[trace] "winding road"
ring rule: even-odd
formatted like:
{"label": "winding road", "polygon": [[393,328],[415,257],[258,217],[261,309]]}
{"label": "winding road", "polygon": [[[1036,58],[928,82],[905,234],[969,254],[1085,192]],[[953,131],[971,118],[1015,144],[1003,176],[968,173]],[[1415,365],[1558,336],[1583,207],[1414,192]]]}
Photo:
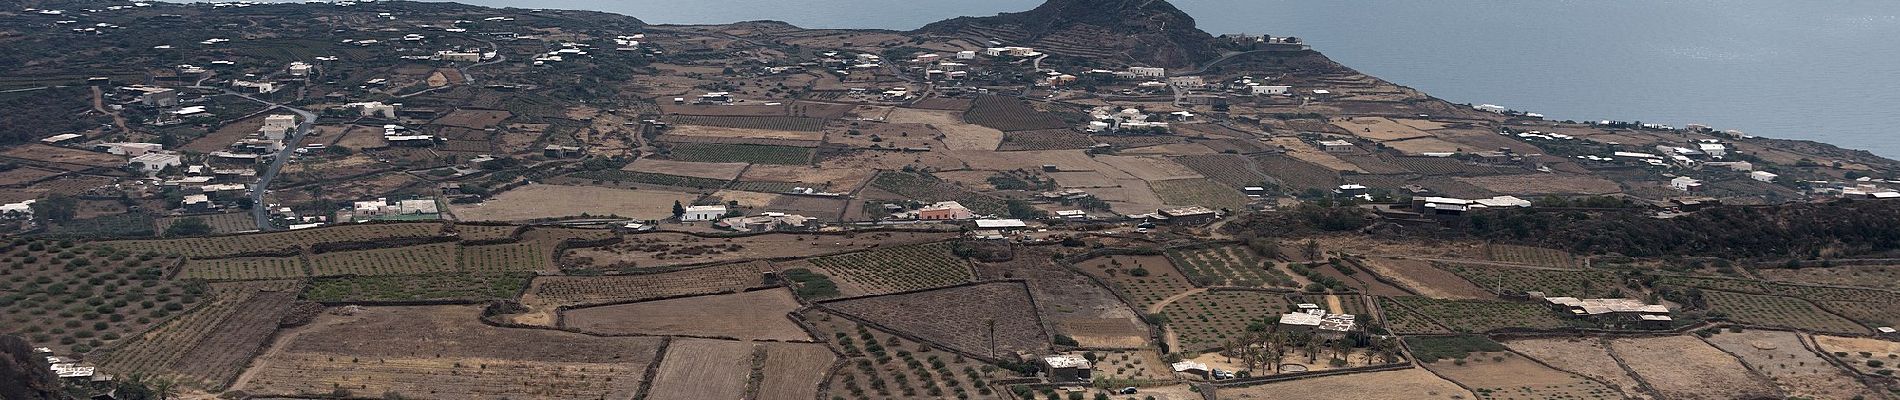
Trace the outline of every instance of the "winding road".
{"label": "winding road", "polygon": [[270,220],[270,209],[265,201],[265,197],[268,192],[268,186],[299,146],[299,142],[310,133],[317,115],[312,112],[272,102],[224,88],[194,86],[199,89],[217,89],[228,95],[232,95],[267,105],[271,109],[283,109],[296,114],[300,120],[294,132],[286,138],[282,149],[272,159],[265,170],[259,173],[258,178],[252,189],[251,196],[252,203],[251,212],[259,231],[268,231],[276,229]]}

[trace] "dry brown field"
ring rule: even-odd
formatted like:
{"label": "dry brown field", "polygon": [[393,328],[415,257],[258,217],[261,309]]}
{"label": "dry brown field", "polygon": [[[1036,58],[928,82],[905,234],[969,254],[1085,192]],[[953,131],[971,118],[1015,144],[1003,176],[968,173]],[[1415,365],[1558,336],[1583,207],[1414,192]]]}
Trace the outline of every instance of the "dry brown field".
{"label": "dry brown field", "polygon": [[458,109],[446,115],[431,121],[432,124],[477,129],[484,129],[496,126],[502,121],[512,116],[508,111],[500,110]]}
{"label": "dry brown field", "polygon": [[113,168],[122,167],[129,157],[120,156],[104,153],[34,143],[10,148],[0,152],[0,156],[47,163],[41,166],[70,170],[88,167]]}
{"label": "dry brown field", "polygon": [[1778,397],[1776,388],[1761,379],[1735,358],[1693,337],[1684,336],[1651,338],[1613,339],[1609,341],[1609,348],[1616,357],[1666,398],[1677,399],[1729,399],[1763,397]]}
{"label": "dry brown field", "polygon": [[[983,356],[1011,354],[1020,351],[1035,353],[1045,352],[1049,347],[1049,338],[1043,331],[1027,289],[1023,284],[1011,281],[970,285],[894,295],[847,299],[822,303],[822,307],[967,353]],[[989,336],[991,322],[995,336]]]}
{"label": "dry brown field", "polygon": [[1399,285],[1428,297],[1454,299],[1478,299],[1495,297],[1491,293],[1449,272],[1436,268],[1428,261],[1380,257],[1369,257],[1363,264],[1375,273],[1393,281]]}
{"label": "dry brown field", "polygon": [[1635,377],[1621,367],[1616,359],[1612,358],[1604,342],[1596,338],[1559,338],[1557,339],[1531,339],[1504,341],[1503,343],[1512,350],[1527,355],[1553,367],[1592,378],[1605,382],[1628,398],[1637,399],[1650,399],[1654,397],[1640,390],[1641,382]]}
{"label": "dry brown field", "polygon": [[1470,392],[1421,368],[1412,368],[1403,370],[1340,375],[1280,382],[1253,386],[1216,389],[1216,395],[1222,399],[1296,399],[1330,400],[1343,399],[1377,400],[1472,399],[1476,397]]}
{"label": "dry brown field", "polygon": [[662,339],[641,337],[604,338],[557,331],[492,327],[479,322],[480,307],[468,306],[333,308],[308,325],[284,332],[233,388],[257,395],[300,396],[341,393],[369,396],[399,395],[406,398],[447,399],[514,397],[631,397],[640,385],[642,374],[655,359]]}
{"label": "dry brown field", "polygon": [[[1900,342],[1869,338],[1830,336],[1817,335],[1813,337],[1818,348],[1822,351],[1828,353],[1862,373],[1872,373],[1884,369],[1894,369],[1896,363],[1900,363]],[[1876,368],[1869,365],[1868,361],[1880,361],[1884,366]]]}
{"label": "dry brown field", "polygon": [[384,131],[380,128],[364,126],[350,126],[338,136],[332,145],[358,150],[365,149],[376,149],[388,147],[388,143],[384,136]]}
{"label": "dry brown field", "polygon": [[1345,130],[1356,136],[1376,141],[1392,141],[1431,136],[1431,134],[1411,125],[1381,117],[1356,117],[1332,122],[1333,125]]}
{"label": "dry brown field", "polygon": [[1111,289],[1098,285],[1086,275],[1055,264],[1051,257],[1055,252],[1045,247],[1025,247],[1010,261],[998,263],[976,263],[979,280],[1023,279],[1033,294],[1042,320],[1051,322],[1056,332],[1074,338],[1082,347],[1099,348],[1138,348],[1146,346],[1149,331],[1136,312],[1114,295]]}
{"label": "dry brown field", "polygon": [[770,106],[764,105],[709,105],[675,104],[664,102],[657,106],[663,114],[714,116],[784,116],[789,115],[787,106],[783,105]]}
{"label": "dry brown field", "polygon": [[0,171],[0,185],[17,185],[59,175],[61,172],[48,169],[21,166],[7,171]]}
{"label": "dry brown field", "polygon": [[1097,156],[1096,160],[1120,170],[1139,179],[1151,181],[1203,178],[1202,175],[1186,167],[1166,158],[1150,156]]}
{"label": "dry brown field", "polygon": [[1596,195],[1618,193],[1623,189],[1615,182],[1591,175],[1532,173],[1530,174],[1500,175],[1477,177],[1457,177],[1452,179],[1495,192],[1519,195],[1551,195],[1555,194],[1578,195]]}
{"label": "dry brown field", "polygon": [[839,358],[823,344],[792,343],[759,343],[765,354],[764,364],[760,369],[762,379],[758,386],[758,400],[806,400],[818,398],[818,386],[825,379],[828,369]]}
{"label": "dry brown field", "polygon": [[815,141],[823,139],[823,131],[760,129],[724,127],[705,125],[674,125],[665,131],[668,135],[695,137],[725,138],[736,139],[761,139],[807,141]]}
{"label": "dry brown field", "polygon": [[808,334],[788,319],[787,314],[801,306],[787,289],[773,289],[738,293],[678,298],[635,303],[572,309],[563,313],[562,323],[566,327],[582,331],[613,335],[637,334],[648,335],[673,335],[723,337],[744,340],[811,340]]}
{"label": "dry brown field", "polygon": [[180,150],[194,152],[206,153],[225,149],[237,141],[257,132],[263,126],[266,113],[220,126],[206,135],[190,142],[180,148]]}
{"label": "dry brown field", "polygon": [[[1156,155],[1173,156],[1196,155],[1211,155],[1220,153],[1205,145],[1198,143],[1167,143],[1134,148],[1118,152],[1122,154],[1133,155]],[[1098,138],[1097,141],[1107,143],[1113,140]]]}
{"label": "dry brown field", "polygon": [[[1075,264],[1077,268],[1106,282],[1119,292],[1138,310],[1146,310],[1152,313],[1151,307],[1161,303],[1165,300],[1194,288],[1187,278],[1174,267],[1166,256],[1114,256],[1093,258]],[[1136,269],[1145,270],[1146,276],[1133,276]]]}
{"label": "dry brown field", "polygon": [[1750,329],[1743,332],[1722,331],[1704,340],[1723,350],[1739,357],[1741,361],[1765,376],[1789,396],[1820,399],[1872,398],[1877,396],[1852,376],[1830,363],[1805,345],[1798,333],[1791,332]]}
{"label": "dry brown field", "polygon": [[834,192],[848,192],[858,187],[871,178],[874,171],[860,168],[840,168],[830,165],[824,165],[820,167],[760,164],[755,164],[739,176],[741,181],[785,182],[804,184],[805,187],[819,187]]}
{"label": "dry brown field", "polygon": [[583,186],[531,184],[504,192],[478,204],[452,205],[449,210],[460,220],[477,221],[514,221],[573,216],[585,213],[596,216],[617,215],[624,217],[644,219],[664,219],[671,216],[671,205],[676,201],[691,203],[698,194],[649,189],[635,190]]}
{"label": "dry brown field", "polygon": [[1422,137],[1411,139],[1383,142],[1385,146],[1398,151],[1402,154],[1410,156],[1422,155],[1426,153],[1444,153],[1476,151],[1472,146],[1451,142],[1434,137]]}
{"label": "dry brown field", "polygon": [[[723,189],[710,194],[707,200],[730,204],[735,202],[739,208],[761,209],[766,208],[785,195],[737,190],[727,190]],[[785,210],[772,210],[776,212]]]}
{"label": "dry brown field", "polygon": [[964,122],[961,113],[956,112],[902,108],[894,108],[888,116],[886,122],[895,123],[903,123],[926,124],[945,134],[943,141],[949,150],[980,150],[993,151],[999,147],[1004,137],[1003,131]]}
{"label": "dry brown field", "polygon": [[1543,399],[1595,399],[1606,400],[1623,398],[1617,391],[1602,384],[1579,375],[1553,369],[1510,352],[1472,353],[1463,363],[1446,360],[1426,364],[1426,368],[1448,379],[1474,390],[1480,399],[1538,400]]}
{"label": "dry brown field", "polygon": [[679,338],[670,343],[654,377],[646,398],[660,400],[734,399],[743,398],[745,394],[755,345],[749,342],[702,339]]}
{"label": "dry brown field", "polygon": [[629,171],[704,178],[722,180],[732,180],[737,178],[746,168],[750,164],[742,163],[713,163],[677,161],[646,158],[641,158],[625,166],[622,170]]}

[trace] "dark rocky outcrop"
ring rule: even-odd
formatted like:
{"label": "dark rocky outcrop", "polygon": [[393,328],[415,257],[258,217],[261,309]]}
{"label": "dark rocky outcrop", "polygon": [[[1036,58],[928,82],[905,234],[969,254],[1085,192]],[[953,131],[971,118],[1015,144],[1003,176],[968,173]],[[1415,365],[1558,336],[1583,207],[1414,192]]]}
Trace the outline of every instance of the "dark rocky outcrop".
{"label": "dark rocky outcrop", "polygon": [[1080,57],[1119,59],[1136,65],[1175,68],[1189,67],[1219,56],[1214,37],[1196,27],[1192,17],[1163,0],[1050,0],[1035,9],[986,17],[963,17],[932,23],[920,29],[919,33],[972,36],[1036,49],[1051,54]]}
{"label": "dark rocky outcrop", "polygon": [[0,399],[15,400],[45,400],[60,399],[58,378],[52,374],[42,356],[34,354],[29,343],[18,336],[0,335]]}

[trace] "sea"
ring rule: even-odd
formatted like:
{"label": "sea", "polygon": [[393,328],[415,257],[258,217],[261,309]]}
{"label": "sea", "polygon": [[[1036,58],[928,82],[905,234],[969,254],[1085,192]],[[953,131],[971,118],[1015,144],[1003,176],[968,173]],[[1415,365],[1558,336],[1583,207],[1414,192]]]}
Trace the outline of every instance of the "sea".
{"label": "sea", "polygon": [[[1815,140],[1900,159],[1900,35],[1900,0],[1430,0],[1171,0],[1210,33],[1243,33],[1298,37],[1335,60],[1366,73],[1459,103],[1494,104],[1559,119],[1636,121],[1680,126],[1697,123],[1768,137]],[[938,20],[964,15],[981,16],[1034,8],[1040,0],[458,0],[484,6],[596,10],[631,15],[651,23],[689,24],[771,19],[809,28],[858,28],[910,30]]]}

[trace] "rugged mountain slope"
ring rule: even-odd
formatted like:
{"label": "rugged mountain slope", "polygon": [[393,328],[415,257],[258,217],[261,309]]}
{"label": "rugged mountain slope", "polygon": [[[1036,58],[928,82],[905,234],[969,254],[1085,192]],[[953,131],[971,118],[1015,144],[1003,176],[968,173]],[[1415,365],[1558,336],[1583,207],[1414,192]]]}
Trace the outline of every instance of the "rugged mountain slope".
{"label": "rugged mountain slope", "polygon": [[1050,0],[1035,9],[989,17],[962,17],[929,24],[918,31],[926,33],[968,35],[1001,41],[1009,44],[1033,47],[1049,53],[1070,56],[1119,58],[1134,64],[1163,67],[1187,67],[1218,56],[1213,36],[1196,28],[1194,19],[1164,0]]}

